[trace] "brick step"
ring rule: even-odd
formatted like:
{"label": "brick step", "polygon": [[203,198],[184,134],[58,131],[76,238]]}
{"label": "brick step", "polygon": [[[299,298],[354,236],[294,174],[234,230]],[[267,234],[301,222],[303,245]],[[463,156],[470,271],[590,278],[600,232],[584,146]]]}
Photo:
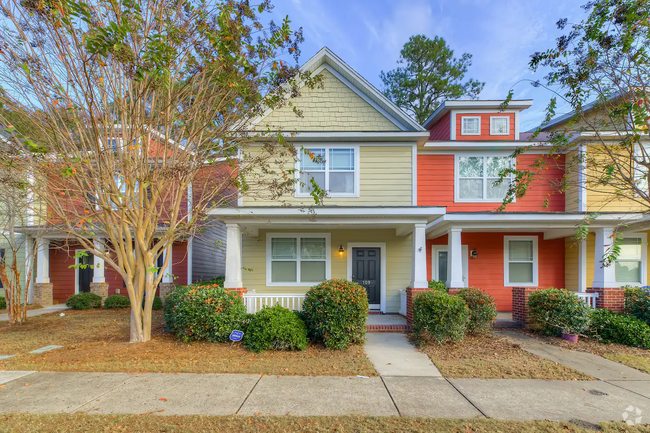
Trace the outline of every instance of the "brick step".
{"label": "brick step", "polygon": [[372,333],[407,333],[407,324],[395,324],[393,325],[367,325],[367,332]]}

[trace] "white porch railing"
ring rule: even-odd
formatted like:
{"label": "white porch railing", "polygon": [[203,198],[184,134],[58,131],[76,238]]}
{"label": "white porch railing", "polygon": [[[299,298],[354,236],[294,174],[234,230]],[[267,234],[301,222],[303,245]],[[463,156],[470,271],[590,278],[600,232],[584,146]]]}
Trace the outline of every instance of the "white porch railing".
{"label": "white porch railing", "polygon": [[576,296],[584,301],[590,307],[595,309],[596,307],[596,301],[598,297],[598,293],[594,293],[576,292]]}
{"label": "white porch railing", "polygon": [[259,311],[266,306],[271,307],[277,305],[279,305],[290,310],[302,310],[302,303],[305,297],[305,294],[281,294],[277,293],[269,294],[257,294],[254,292],[244,294],[243,299],[246,306],[247,312],[253,314]]}
{"label": "white porch railing", "polygon": [[400,295],[400,305],[399,314],[403,316],[407,316],[407,296],[406,291],[407,290],[403,289],[399,291]]}

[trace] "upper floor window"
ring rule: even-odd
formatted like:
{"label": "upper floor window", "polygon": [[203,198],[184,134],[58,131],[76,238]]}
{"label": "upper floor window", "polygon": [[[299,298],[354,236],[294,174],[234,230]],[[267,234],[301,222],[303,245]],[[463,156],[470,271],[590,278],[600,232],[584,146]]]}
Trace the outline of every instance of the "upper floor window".
{"label": "upper floor window", "polygon": [[358,188],[359,170],[357,158],[358,148],[321,147],[307,149],[313,156],[303,154],[299,162],[300,180],[296,196],[308,196],[314,188],[312,180],[331,197],[358,197]]}
{"label": "upper floor window", "polygon": [[643,271],[644,267],[643,242],[643,238],[639,237],[626,237],[620,241],[620,252],[615,264],[615,278],[617,283],[628,284],[644,284]]}
{"label": "upper floor window", "polygon": [[507,177],[499,184],[494,183],[500,179],[500,174],[504,169],[511,168],[512,164],[512,159],[508,156],[456,156],[456,165],[455,198],[457,202],[498,202],[502,201],[505,197],[512,181],[511,176]]}
{"label": "upper floor window", "polygon": [[480,117],[476,116],[462,116],[461,125],[461,135],[480,135]]}
{"label": "upper floor window", "polygon": [[509,117],[500,116],[498,117],[490,117],[490,135],[509,135]]}

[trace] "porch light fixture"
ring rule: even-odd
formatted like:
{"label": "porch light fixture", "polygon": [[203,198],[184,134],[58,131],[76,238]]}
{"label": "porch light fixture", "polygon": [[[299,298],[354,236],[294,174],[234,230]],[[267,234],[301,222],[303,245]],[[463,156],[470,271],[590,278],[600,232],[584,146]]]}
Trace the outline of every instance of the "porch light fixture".
{"label": "porch light fixture", "polygon": [[473,260],[474,259],[478,258],[478,253],[476,249],[473,249],[472,251],[471,249],[470,256]]}
{"label": "porch light fixture", "polygon": [[344,254],[345,250],[342,244],[341,244],[338,249],[339,256],[342,257]]}

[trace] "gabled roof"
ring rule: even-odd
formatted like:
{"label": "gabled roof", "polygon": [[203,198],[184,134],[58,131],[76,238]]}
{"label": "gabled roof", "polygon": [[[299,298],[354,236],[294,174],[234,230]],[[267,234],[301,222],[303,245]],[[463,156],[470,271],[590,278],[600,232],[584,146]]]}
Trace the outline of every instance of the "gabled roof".
{"label": "gabled roof", "polygon": [[[304,72],[310,72],[315,75],[319,73],[323,70],[327,70],[358,95],[398,127],[401,131],[424,131],[424,129],[412,118],[391,101],[369,82],[328,48],[324,46],[299,69]],[[261,116],[253,121],[251,125],[256,125],[274,111],[270,109]]]}
{"label": "gabled roof", "polygon": [[[429,129],[448,112],[455,109],[478,109],[480,110],[489,109],[493,110],[502,108],[502,104],[506,101],[502,100],[445,100],[424,123],[424,128]],[[511,100],[507,105],[507,109],[514,109],[523,110],[532,106],[533,102],[532,100]]]}
{"label": "gabled roof", "polygon": [[[534,128],[527,132],[534,132],[539,128],[543,131],[563,123],[569,120],[576,115],[576,111],[572,111],[562,115],[557,116],[553,118],[547,123]],[[587,104],[582,107],[582,112],[585,113],[597,108],[602,101],[598,99]],[[620,91],[616,91],[606,100],[609,101],[613,100],[621,96],[624,93]]]}

